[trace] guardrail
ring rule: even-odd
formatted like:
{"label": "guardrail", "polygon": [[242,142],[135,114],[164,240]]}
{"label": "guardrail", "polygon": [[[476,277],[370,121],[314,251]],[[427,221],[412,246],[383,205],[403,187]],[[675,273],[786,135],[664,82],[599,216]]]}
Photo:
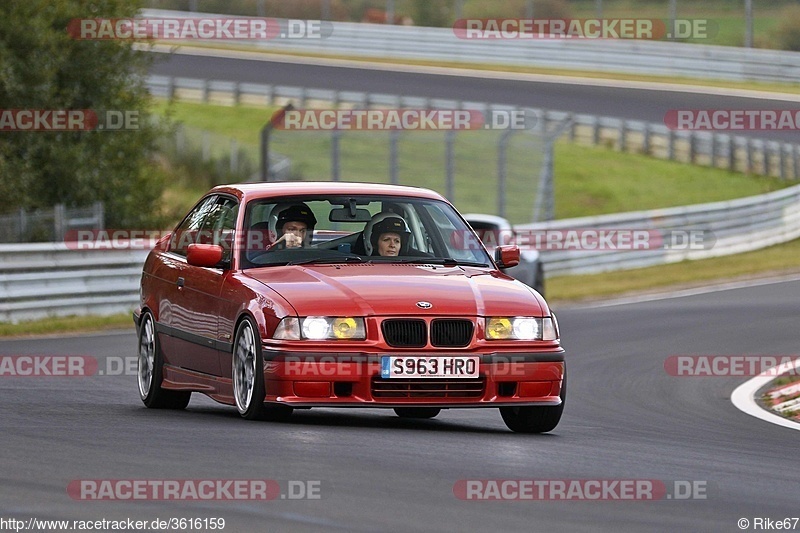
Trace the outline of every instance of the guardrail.
{"label": "guardrail", "polygon": [[[544,132],[547,124],[572,120],[568,135],[573,142],[612,147],[622,152],[647,154],[658,158],[703,165],[735,171],[795,180],[800,179],[800,145],[790,143],[712,132],[672,131],[664,123],[651,123],[585,114],[573,114],[559,111],[525,108],[527,114],[535,113]],[[299,108],[326,106],[347,106],[357,108],[386,107],[461,109],[469,109],[486,113],[518,109],[510,105],[389,94],[328,90],[298,87],[152,75],[147,78],[147,86],[153,96],[220,103],[282,106],[290,102]]]}
{"label": "guardrail", "polygon": [[[640,40],[583,39],[542,39],[470,40],[458,38],[452,29],[356,23],[334,22],[332,34],[325,38],[274,39],[248,42],[260,49],[278,51],[300,51],[326,55],[336,55],[510,65],[545,68],[596,71],[739,81],[800,82],[800,53],[781,51]],[[141,12],[144,17],[213,17],[228,16],[148,9]]]}
{"label": "guardrail", "polygon": [[[666,233],[672,230],[704,232],[704,236],[714,235],[713,246],[697,249],[685,246],[653,250],[579,250],[545,251],[540,254],[548,276],[596,273],[606,271],[630,269],[726,255],[759,249],[800,237],[800,185],[759,196],[693,206],[562,220],[546,223],[515,226],[517,230],[623,229],[650,230]],[[0,322],[18,321],[56,315],[85,314],[106,314],[128,311],[136,305],[142,266],[147,252],[140,250],[75,250],[62,243],[50,244],[0,245]]]}
{"label": "guardrail", "polygon": [[42,318],[50,316],[85,315],[93,314],[104,315],[130,311],[138,300],[138,288],[144,261],[148,252],[143,250],[77,250],[69,247],[64,243],[0,244],[0,322],[15,322]]}
{"label": "guardrail", "polygon": [[800,238],[800,185],[762,195],[727,201],[664,209],[561,220],[536,224],[526,224],[515,226],[518,230],[533,229],[539,230],[602,229],[652,230],[657,234],[669,236],[679,232],[685,234],[695,231],[699,241],[694,246],[684,242],[667,243],[656,249],[622,250],[561,250],[540,252],[547,276],[597,273],[606,271],[639,268],[689,260],[702,259],[751,251]]}
{"label": "guardrail", "polygon": [[42,209],[29,211],[21,207],[15,214],[0,215],[0,242],[4,243],[40,241],[63,241],[67,231],[78,229],[102,229],[105,225],[105,211],[103,202],[95,202],[91,206],[76,208],[58,204],[49,209]]}

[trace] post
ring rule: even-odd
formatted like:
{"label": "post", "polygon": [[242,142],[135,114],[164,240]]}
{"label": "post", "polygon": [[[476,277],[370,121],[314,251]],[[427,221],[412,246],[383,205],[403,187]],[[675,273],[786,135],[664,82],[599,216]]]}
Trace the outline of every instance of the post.
{"label": "post", "polygon": [[732,172],[736,170],[736,144],[734,135],[729,135],[728,146],[728,169]]}
{"label": "post", "polygon": [[257,3],[257,13],[258,17],[266,17],[266,11],[265,0],[258,0]]}
{"label": "post", "polygon": [[498,204],[497,208],[498,216],[505,217],[505,211],[506,207],[505,202],[507,170],[506,159],[507,145],[510,137],[513,132],[511,129],[505,129],[502,133],[498,142],[497,152],[498,156],[498,185],[497,198]]}
{"label": "post", "polygon": [[711,135],[710,160],[711,158],[710,165],[712,168],[716,168],[717,152],[717,145],[718,141],[717,134],[712,132]]}
{"label": "post", "polygon": [[463,6],[464,0],[455,0],[455,19],[458,20],[462,18],[463,12]]}
{"label": "post", "polygon": [[753,30],[753,11],[752,0],[745,0],[745,48],[752,48],[753,46],[754,33]]}
{"label": "post", "polygon": [[593,131],[593,145],[597,147],[600,143],[601,137],[600,116],[594,116]]}
{"label": "post", "polygon": [[105,229],[105,219],[104,206],[103,202],[98,201],[93,203],[93,217],[95,221],[95,229]]}
{"label": "post", "polygon": [[389,171],[390,183],[394,185],[399,184],[399,175],[398,156],[399,152],[398,147],[400,134],[399,130],[394,129],[389,132],[389,149],[390,147]]}
{"label": "post", "polygon": [[454,147],[456,136],[455,130],[447,130],[445,133],[445,142],[446,186],[446,197],[450,202],[454,202],[455,186],[454,182],[455,166],[455,158]]}
{"label": "post", "polygon": [[64,240],[65,224],[65,204],[56,204],[53,209],[54,213],[54,242],[60,242]]}
{"label": "post", "polygon": [[269,137],[271,132],[279,122],[283,120],[285,113],[294,109],[293,105],[290,103],[283,108],[275,112],[270,119],[261,130],[260,135],[261,172],[261,181],[265,182],[269,181]]}
{"label": "post", "polygon": [[643,143],[642,150],[645,155],[651,155],[651,131],[649,122],[645,122],[644,124],[643,139]]}
{"label": "post", "polygon": [[20,208],[18,213],[19,219],[17,242],[24,242],[27,231],[27,215],[24,207]]}
{"label": "post", "polygon": [[533,19],[534,17],[534,0],[527,0],[526,5],[525,18],[528,19]]}
{"label": "post", "polygon": [[793,144],[793,175],[795,180],[800,179],[800,152],[798,144]]}
{"label": "post", "polygon": [[554,220],[555,216],[554,211],[555,206],[554,187],[554,154],[555,138],[546,144],[544,167],[546,173],[544,185],[545,217],[545,221],[549,221]]}
{"label": "post", "polygon": [[677,13],[677,0],[670,0],[669,5],[669,21],[670,25],[668,29],[669,40],[675,40],[675,36]]}
{"label": "post", "polygon": [[781,180],[786,180],[785,162],[786,164],[785,151],[789,147],[787,143],[783,143],[779,145],[779,166],[780,164],[779,176]]}
{"label": "post", "polygon": [[395,11],[394,0],[387,0],[386,5],[386,24],[394,24],[394,15]]}
{"label": "post", "polygon": [[668,151],[667,155],[668,160],[673,161],[675,160],[675,139],[676,137],[675,130],[670,129],[668,135]]}
{"label": "post", "polygon": [[331,177],[332,181],[336,182],[340,181],[340,149],[341,131],[337,129],[332,130],[331,145]]}
{"label": "post", "polygon": [[603,11],[602,0],[595,0],[595,4],[596,16],[597,19],[601,19],[603,16]]}
{"label": "post", "polygon": [[627,139],[627,124],[624,119],[621,121],[618,141],[619,145],[619,151],[624,153],[626,151]]}
{"label": "post", "polygon": [[322,0],[321,4],[321,20],[331,20],[332,17],[331,12],[331,0]]}

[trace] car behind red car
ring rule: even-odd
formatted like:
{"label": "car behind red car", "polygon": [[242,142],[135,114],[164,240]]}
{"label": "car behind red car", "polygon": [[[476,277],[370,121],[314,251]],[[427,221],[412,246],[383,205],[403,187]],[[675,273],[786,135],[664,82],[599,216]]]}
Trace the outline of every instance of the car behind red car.
{"label": "car behind red car", "polygon": [[536,433],[554,430],[561,417],[566,395],[565,361],[556,318],[541,295],[498,270],[519,262],[517,246],[498,246],[493,259],[455,208],[440,195],[427,189],[372,184],[307,182],[246,184],[217,187],[202,197],[170,235],[161,240],[145,261],[141,284],[141,303],[134,313],[139,339],[138,385],[141,398],[147,407],[185,409],[193,392],[200,392],[219,402],[234,406],[245,419],[286,419],[296,407],[392,407],[401,418],[431,418],[450,408],[497,408],[512,431]]}

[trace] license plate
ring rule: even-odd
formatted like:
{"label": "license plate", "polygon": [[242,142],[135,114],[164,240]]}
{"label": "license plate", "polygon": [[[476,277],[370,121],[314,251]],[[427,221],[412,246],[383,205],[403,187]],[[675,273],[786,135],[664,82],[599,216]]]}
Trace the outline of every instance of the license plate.
{"label": "license plate", "polygon": [[475,356],[465,357],[433,357],[411,356],[383,356],[381,360],[381,378],[385,379],[400,378],[479,378],[479,357]]}

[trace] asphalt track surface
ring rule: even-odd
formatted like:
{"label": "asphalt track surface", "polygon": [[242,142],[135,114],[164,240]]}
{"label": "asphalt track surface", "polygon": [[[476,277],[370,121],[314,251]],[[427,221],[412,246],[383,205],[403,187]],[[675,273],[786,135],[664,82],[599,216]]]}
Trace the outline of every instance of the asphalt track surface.
{"label": "asphalt track surface", "polygon": [[[318,409],[297,412],[290,423],[246,422],[234,410],[195,394],[186,412],[148,410],[140,403],[134,375],[75,377],[0,377],[2,458],[0,462],[0,518],[101,519],[191,517],[223,517],[227,532],[280,531],[738,531],[737,519],[798,517],[796,450],[799,432],[766,423],[739,412],[729,401],[730,392],[747,378],[672,377],[664,371],[664,359],[673,354],[797,354],[798,281],[597,309],[565,308],[559,314],[568,363],[569,393],[562,423],[549,435],[517,435],[506,430],[497,410],[450,410],[429,421],[400,420],[391,411]],[[284,488],[289,480],[321,480],[320,500],[299,500],[191,502],[137,501],[105,502],[73,500],[66,491],[69,482],[82,479],[274,479]],[[454,483],[469,479],[638,479],[707,482],[707,499],[644,501],[462,501],[453,496]],[[0,355],[41,354],[84,355],[98,358],[102,370],[108,357],[135,357],[136,338],[131,332],[0,342]]]}
{"label": "asphalt track surface", "polygon": [[[800,110],[800,105],[795,101],[768,100],[691,92],[620,87],[599,87],[590,85],[468,77],[441,74],[419,73],[269,61],[176,54],[157,53],[150,73],[162,75],[326,89],[369,92],[495,103],[589,114],[659,123],[663,123],[667,111],[678,109]],[[800,142],[800,133],[767,131],[740,132],[736,135]]]}

